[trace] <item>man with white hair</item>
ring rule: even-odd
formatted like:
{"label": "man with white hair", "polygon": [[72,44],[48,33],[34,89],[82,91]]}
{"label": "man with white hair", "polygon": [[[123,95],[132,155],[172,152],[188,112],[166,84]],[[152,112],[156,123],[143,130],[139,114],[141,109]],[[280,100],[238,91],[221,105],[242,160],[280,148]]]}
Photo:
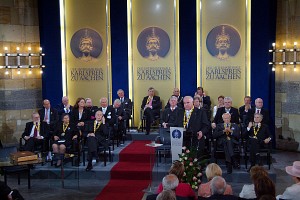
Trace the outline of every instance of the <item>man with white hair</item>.
{"label": "man with white hair", "polygon": [[62,98],[62,102],[55,107],[57,109],[60,120],[61,119],[63,118],[61,117],[63,113],[69,113],[67,114],[71,115],[71,110],[72,112],[73,107],[74,106],[70,105],[69,100],[67,96],[63,96]]}
{"label": "man with white hair", "polygon": [[180,124],[179,123],[179,113],[182,112],[182,108],[178,106],[177,107],[178,99],[176,96],[171,96],[169,100],[169,107],[164,109],[162,116],[161,123],[164,128],[174,127],[178,127],[182,125]]}
{"label": "man with white hair", "polygon": [[227,186],[225,179],[220,176],[215,176],[211,181],[210,186],[211,192],[212,194],[213,195],[206,199],[215,200],[220,200],[218,199],[227,200],[237,200],[238,198],[238,197],[231,195],[224,195],[224,193],[226,189],[226,184]]}
{"label": "man with white hair", "polygon": [[250,119],[249,121],[253,122],[254,118],[254,114],[257,113],[263,115],[263,118],[262,123],[268,125],[269,125],[269,113],[267,109],[263,108],[263,100],[261,98],[257,98],[255,101],[255,108],[252,108],[249,113],[249,119]]}
{"label": "man with white hair", "polygon": [[232,106],[232,98],[230,97],[225,97],[224,100],[224,107],[222,107],[218,108],[218,109],[212,124],[212,128],[215,129],[217,124],[222,123],[224,123],[222,116],[225,113],[229,113],[231,116],[231,123],[234,123],[239,124],[239,116],[238,109],[233,107]]}

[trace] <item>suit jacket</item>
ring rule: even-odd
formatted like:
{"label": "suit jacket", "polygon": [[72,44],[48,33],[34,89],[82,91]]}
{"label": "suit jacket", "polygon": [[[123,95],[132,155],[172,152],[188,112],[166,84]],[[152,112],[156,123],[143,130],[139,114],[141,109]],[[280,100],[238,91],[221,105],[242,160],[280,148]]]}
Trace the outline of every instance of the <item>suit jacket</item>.
{"label": "suit jacket", "polygon": [[72,112],[71,119],[71,123],[72,123],[76,126],[79,122],[83,122],[86,123],[89,119],[90,113],[88,109],[84,108],[82,114],[81,119],[79,119],[79,110],[74,108]]}
{"label": "suit jacket", "polygon": [[[116,118],[115,109],[114,110],[113,106],[109,105],[111,106],[108,106],[104,115],[103,115],[105,118],[105,122],[109,127],[113,127],[116,122]],[[99,107],[98,111],[99,110],[103,111],[102,110],[102,107]]]}
{"label": "suit jacket", "polygon": [[167,127],[180,127],[183,125],[179,123],[182,121],[178,118],[181,117],[180,114],[180,113],[184,112],[181,110],[183,110],[182,108],[177,106],[175,110],[172,111],[170,108],[166,108],[163,112],[162,116],[161,123],[168,123]]}
{"label": "suit jacket", "polygon": [[209,109],[211,107],[211,103],[210,96],[207,96],[203,97],[205,96],[202,97],[203,103],[204,105],[205,103],[208,107]]}
{"label": "suit jacket", "polygon": [[[270,137],[269,127],[266,125],[265,124],[261,124],[261,127],[260,127],[258,132],[256,136],[259,141],[262,142],[264,141],[262,140],[266,140],[265,139]],[[248,139],[250,137],[254,137],[254,127],[251,127],[249,131],[246,128],[245,130],[246,134],[245,132],[245,138]]]}
{"label": "suit jacket", "polygon": [[[99,142],[105,143],[106,141],[107,136],[108,138],[108,130],[106,122],[105,124],[101,124],[99,128],[95,131],[95,136]],[[84,136],[85,137],[86,137],[88,133],[94,133],[94,121],[88,121],[86,125],[85,124],[84,134],[83,132]]]}
{"label": "suit jacket", "polygon": [[[262,123],[267,124],[265,125],[269,125],[269,114],[268,110],[267,110],[263,108],[261,108],[260,114],[264,115],[263,116]],[[248,112],[249,114],[249,121],[253,121],[255,112],[256,110],[255,106]]]}
{"label": "suit jacket", "polygon": [[[66,112],[64,109],[65,107],[63,103],[58,104],[55,108],[58,112],[58,115],[61,116],[62,116],[63,113],[67,113]],[[73,108],[74,107],[70,105],[69,110],[69,115],[71,115],[72,110]]]}
{"label": "suit jacket", "polygon": [[[206,112],[197,108],[194,108],[189,121],[188,126],[186,129],[186,132],[189,132],[193,134],[193,136],[196,136],[198,131],[202,131],[203,135],[208,135],[210,124],[208,120],[207,121],[207,117]],[[185,110],[183,109],[179,116],[179,120],[181,121],[179,123],[182,127],[185,113]]]}
{"label": "suit jacket", "polygon": [[[40,136],[44,136],[42,137],[47,138],[49,135],[49,127],[47,123],[45,122],[40,122],[40,131],[39,129],[40,133],[39,131]],[[33,122],[27,122],[25,128],[24,133],[23,131],[22,138],[24,138],[26,136],[30,136],[32,129],[34,125]]]}
{"label": "suit jacket", "polygon": [[[217,124],[216,130],[213,134],[213,138],[217,139],[218,143],[222,143],[222,141],[227,140],[227,136],[224,132],[224,123],[220,123],[222,124]],[[233,141],[238,142],[239,139],[241,135],[239,126],[236,124],[233,123],[229,125],[232,131],[233,131],[229,136]]]}
{"label": "suit jacket", "polygon": [[[54,108],[50,107],[50,131],[55,131],[57,124],[59,120],[58,111]],[[45,108],[40,109],[38,112],[39,113],[41,122],[44,120],[45,116]]]}
{"label": "suit jacket", "polygon": [[[213,121],[213,122],[217,124],[222,123],[224,122],[222,118],[222,116],[225,112],[226,113],[225,107],[221,107],[219,108],[218,109],[216,115]],[[238,109],[234,108],[235,107],[231,107],[229,112],[231,115],[231,123],[234,123],[239,124],[239,116]]]}
{"label": "suit jacket", "polygon": [[240,199],[236,196],[232,195],[220,195],[214,194],[216,195],[213,195],[207,198],[202,197],[198,197],[198,200],[205,200],[203,199],[212,200],[236,200]]}
{"label": "suit jacket", "polygon": [[91,121],[95,120],[95,114],[98,109],[98,107],[97,106],[93,106],[91,107],[87,107],[85,108],[89,111],[89,115],[88,120],[92,120]]}
{"label": "suit jacket", "polygon": [[[77,135],[79,138],[79,132],[75,125],[70,123],[66,130],[64,131],[66,132],[63,132],[63,122],[60,122],[57,127],[55,131],[54,136],[58,136],[60,139],[61,140],[66,140],[66,143],[71,144],[73,136]],[[63,133],[65,134],[63,136],[62,133]]]}
{"label": "suit jacket", "polygon": [[[124,97],[124,100],[121,104],[121,106],[125,111],[128,115],[129,118],[132,114],[132,103],[131,99]],[[119,97],[120,101],[121,101],[121,100]]]}
{"label": "suit jacket", "polygon": [[[161,108],[161,104],[160,97],[158,96],[153,96],[152,105],[152,110],[160,110]],[[148,96],[144,97],[144,98],[142,102],[141,108],[144,109],[145,106],[147,102],[147,100],[149,96]]]}
{"label": "suit jacket", "polygon": [[249,116],[250,117],[249,113],[251,109],[252,108],[256,106],[252,105],[251,106],[251,107],[246,113],[245,109],[245,105],[244,105],[240,107],[239,108],[239,112],[240,122],[246,126],[248,126],[250,120]]}

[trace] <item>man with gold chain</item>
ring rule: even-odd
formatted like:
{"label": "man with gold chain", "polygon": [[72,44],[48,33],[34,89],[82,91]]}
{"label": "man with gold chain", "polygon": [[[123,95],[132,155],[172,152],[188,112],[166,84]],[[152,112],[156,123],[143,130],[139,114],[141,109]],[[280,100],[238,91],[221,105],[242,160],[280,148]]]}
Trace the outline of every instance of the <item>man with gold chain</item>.
{"label": "man with gold chain", "polygon": [[40,116],[38,112],[33,112],[32,115],[32,122],[30,122],[26,123],[26,127],[21,137],[25,139],[25,145],[24,150],[27,151],[31,151],[33,152],[37,146],[42,146],[42,150],[44,151],[46,150],[46,146],[45,139],[48,138],[49,132],[49,127],[47,123],[43,121],[41,123],[40,118]]}
{"label": "man with gold chain", "polygon": [[86,138],[86,140],[88,148],[88,156],[87,161],[88,159],[88,164],[86,170],[86,171],[90,171],[93,167],[92,165],[92,161],[93,157],[98,157],[97,153],[98,145],[102,145],[106,147],[108,147],[108,142],[107,144],[106,139],[108,135],[108,130],[107,126],[105,122],[106,121],[104,116],[103,115],[102,111],[98,110],[95,114],[95,120],[87,123],[85,127],[84,135]]}
{"label": "man with gold chain", "polygon": [[251,167],[248,169],[250,170],[252,166],[253,166],[258,162],[260,162],[260,156],[259,151],[260,153],[260,148],[262,148],[269,144],[271,140],[269,129],[267,125],[263,123],[262,124],[263,116],[263,115],[259,113],[255,113],[254,116],[254,122],[249,122],[249,124],[246,130],[245,137],[246,138],[248,138],[248,145],[250,149],[250,159]]}
{"label": "man with gold chain", "polygon": [[228,113],[224,113],[222,116],[224,123],[219,123],[216,128],[216,130],[213,134],[213,138],[217,140],[217,146],[220,146],[224,148],[225,157],[227,170],[227,173],[230,174],[232,173],[232,163],[234,163],[236,168],[239,168],[239,164],[238,157],[234,155],[234,145],[238,145],[239,144],[240,134],[240,129],[238,125],[230,122],[232,116]]}
{"label": "man with gold chain", "polygon": [[184,104],[184,108],[180,115],[179,119],[183,120],[182,121],[183,126],[185,130],[183,137],[183,146],[185,146],[188,148],[196,148],[198,152],[198,157],[200,157],[204,155],[205,145],[205,140],[206,136],[208,133],[210,124],[207,118],[205,111],[199,109],[194,107],[193,104],[193,98],[190,96],[185,96],[183,100]]}
{"label": "man with gold chain", "polygon": [[154,116],[156,116],[160,114],[161,104],[160,98],[159,96],[155,96],[154,88],[152,87],[151,86],[148,90],[148,96],[144,97],[144,98],[142,102],[141,109],[145,110],[144,111],[144,115],[146,118],[146,135],[149,135],[150,131],[151,125],[154,121],[155,120]]}

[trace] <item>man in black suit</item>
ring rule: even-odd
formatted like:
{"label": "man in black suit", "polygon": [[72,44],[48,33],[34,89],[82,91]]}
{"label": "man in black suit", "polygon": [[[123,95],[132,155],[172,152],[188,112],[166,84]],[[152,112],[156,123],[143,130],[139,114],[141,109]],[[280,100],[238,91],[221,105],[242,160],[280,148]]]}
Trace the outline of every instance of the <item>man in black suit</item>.
{"label": "man in black suit", "polygon": [[169,107],[165,108],[165,109],[162,116],[161,123],[164,128],[177,127],[181,127],[182,125],[183,124],[179,124],[181,120],[179,120],[180,112],[181,114],[183,109],[180,107],[179,107],[177,102],[178,98],[175,96],[171,96],[169,102]]}
{"label": "man in black suit", "polygon": [[62,120],[62,117],[61,117],[63,113],[67,113],[67,114],[71,115],[71,113],[73,108],[74,107],[69,104],[69,100],[67,96],[63,96],[62,99],[62,103],[58,104],[55,108],[56,108],[58,112],[59,118],[60,119]]}
{"label": "man in black suit", "polygon": [[253,105],[251,103],[251,97],[249,96],[245,96],[244,99],[244,105],[240,107],[239,108],[239,112],[240,122],[242,129],[242,130],[246,127],[247,127],[250,120],[249,117],[249,113],[251,109],[252,107],[253,109]]}
{"label": "man in black suit", "polygon": [[155,96],[154,88],[152,87],[151,86],[148,90],[148,96],[144,97],[143,101],[142,102],[141,109],[145,110],[144,111],[144,115],[146,118],[146,135],[149,135],[150,131],[151,125],[154,121],[155,120],[154,116],[160,115],[161,103],[160,98],[159,96]]}
{"label": "man in black suit", "polygon": [[[183,108],[183,98],[184,97],[180,96],[180,92],[179,88],[174,88],[173,91],[173,95],[171,96],[176,96],[177,98],[177,106],[181,108]],[[165,108],[169,108],[170,106],[169,100],[167,104],[165,107]]]}
{"label": "man in black suit", "polygon": [[249,118],[250,120],[248,121],[253,121],[253,118],[255,113],[259,113],[259,114],[263,115],[263,118],[261,123],[263,123],[269,126],[269,112],[268,110],[263,108],[263,100],[261,98],[257,98],[255,101],[255,108],[252,108],[249,113]]}
{"label": "man in black suit", "polygon": [[85,101],[85,105],[87,110],[89,110],[89,115],[88,120],[92,120],[92,122],[95,118],[95,114],[98,109],[98,107],[93,105],[92,100],[91,98],[86,98]]}
{"label": "man in black suit", "polygon": [[121,101],[119,99],[115,99],[113,106],[113,107],[115,110],[115,114],[116,120],[114,125],[114,129],[115,135],[119,138],[117,139],[121,140],[122,136],[126,134],[126,125],[125,123],[128,118],[128,116],[125,111],[121,106]]}
{"label": "man in black suit", "polygon": [[108,147],[109,144],[107,143],[106,139],[108,135],[108,131],[106,123],[106,119],[103,115],[102,111],[98,110],[95,114],[95,119],[94,121],[90,121],[85,125],[84,136],[86,139],[87,144],[88,148],[88,156],[87,161],[88,159],[88,164],[86,170],[87,171],[91,171],[89,170],[93,169],[92,162],[93,157],[97,157],[97,150],[99,145],[103,145],[104,147]]}
{"label": "man in black suit", "polygon": [[108,99],[106,97],[102,97],[100,100],[100,106],[98,110],[102,111],[104,118],[105,116],[106,124],[109,126],[107,127],[113,128],[114,125],[116,120],[115,110],[114,110],[113,106],[108,106]]}
{"label": "man in black suit", "polygon": [[232,98],[230,97],[225,97],[224,100],[224,107],[222,107],[218,108],[217,112],[212,124],[212,128],[215,129],[217,124],[222,123],[224,123],[222,116],[225,113],[230,113],[231,115],[231,123],[239,124],[239,116],[238,109],[232,107]]}
{"label": "man in black suit", "polygon": [[131,99],[128,98],[124,96],[124,91],[121,89],[120,88],[117,92],[117,94],[121,103],[121,107],[124,109],[128,116],[129,117],[131,117],[132,113],[132,104]]}
{"label": "man in black suit", "polygon": [[225,179],[220,176],[216,176],[211,180],[210,187],[212,195],[205,199],[214,200],[238,200],[239,198],[233,195],[224,195],[224,193],[226,189],[226,184],[227,186]]}
{"label": "man in black suit", "polygon": [[238,160],[237,156],[234,155],[234,146],[239,144],[240,133],[240,129],[238,125],[234,123],[230,123],[231,115],[228,113],[224,113],[222,116],[224,123],[217,124],[216,130],[213,135],[213,139],[217,139],[217,145],[222,146],[224,150],[226,163],[227,171],[228,175],[232,173],[232,163],[235,163],[237,168],[239,166],[238,164]]}
{"label": "man in black suit", "polygon": [[207,96],[204,91],[203,87],[198,87],[196,93],[195,92],[195,96],[198,95],[199,95],[202,100],[203,104],[206,104],[210,110],[211,106],[211,103],[210,96]]}
{"label": "man in black suit", "polygon": [[50,136],[50,138],[56,129],[57,124],[59,120],[58,111],[56,109],[52,108],[49,100],[47,99],[46,98],[43,102],[43,106],[44,108],[39,110],[38,112],[40,116],[41,122],[46,122],[49,126]]}
{"label": "man in black suit", "polygon": [[42,121],[41,123],[40,119],[40,115],[36,112],[33,112],[32,117],[32,122],[30,122],[26,123],[26,127],[21,137],[25,139],[25,145],[24,150],[27,151],[31,151],[33,152],[38,145],[42,146],[42,150],[44,151],[46,147],[45,140],[47,138],[48,138],[49,131],[49,127],[46,122]]}
{"label": "man in black suit", "polygon": [[197,149],[198,151],[198,157],[200,157],[205,154],[204,153],[205,145],[205,140],[207,133],[208,135],[209,127],[209,122],[206,115],[205,111],[199,109],[194,107],[193,104],[193,99],[191,96],[188,96],[184,97],[184,109],[181,113],[179,118],[181,121],[181,123],[186,130],[184,134],[183,141],[183,145],[187,147],[188,148],[192,147]]}
{"label": "man in black suit", "polygon": [[267,125],[263,123],[262,124],[263,116],[264,115],[255,112],[254,117],[254,122],[249,122],[249,124],[246,130],[245,136],[248,140],[248,144],[250,149],[250,159],[251,167],[248,169],[250,170],[252,166],[253,166],[258,162],[260,162],[260,158],[259,151],[260,153],[260,148],[263,148],[267,146],[271,140],[269,129]]}

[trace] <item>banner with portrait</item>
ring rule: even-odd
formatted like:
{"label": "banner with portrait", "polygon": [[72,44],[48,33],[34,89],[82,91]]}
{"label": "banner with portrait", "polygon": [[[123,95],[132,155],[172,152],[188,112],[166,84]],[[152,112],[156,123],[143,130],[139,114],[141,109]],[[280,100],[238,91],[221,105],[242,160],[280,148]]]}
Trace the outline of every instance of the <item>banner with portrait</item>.
{"label": "banner with portrait", "polygon": [[178,33],[178,0],[155,0],[151,1],[147,0],[130,0],[131,6],[129,6],[129,28],[128,32],[129,42],[129,94],[135,103],[134,104],[134,108],[135,124],[138,124],[143,97],[148,96],[147,91],[149,87],[154,87],[156,95],[160,96],[164,107],[172,93],[174,87],[179,87],[179,74]]}
{"label": "banner with portrait", "polygon": [[109,54],[107,50],[109,43],[109,31],[108,27],[109,19],[109,14],[106,9],[106,1],[90,0],[77,0],[75,4],[73,0],[64,0],[64,20],[65,34],[61,36],[65,38],[65,60],[64,60],[66,67],[66,93],[68,96],[72,105],[78,97],[88,97],[92,98],[94,105],[99,105],[99,99],[102,97],[108,97],[108,90],[110,85],[111,78],[109,73],[110,63],[107,62]]}
{"label": "banner with portrait", "polygon": [[237,107],[243,104],[243,97],[250,94],[250,8],[251,0],[199,0],[200,5],[197,12],[198,20],[198,77],[198,85],[203,87],[207,94],[211,97],[213,104],[217,104],[217,97],[221,95],[233,97],[233,106]]}

